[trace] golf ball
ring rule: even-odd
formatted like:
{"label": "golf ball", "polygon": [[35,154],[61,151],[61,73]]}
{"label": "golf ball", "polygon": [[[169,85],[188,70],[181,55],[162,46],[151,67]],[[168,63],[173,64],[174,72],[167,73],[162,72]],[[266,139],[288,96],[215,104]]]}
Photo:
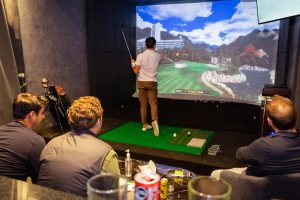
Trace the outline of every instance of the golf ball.
{"label": "golf ball", "polygon": [[175,133],[174,132],[173,137],[176,137],[178,135]]}

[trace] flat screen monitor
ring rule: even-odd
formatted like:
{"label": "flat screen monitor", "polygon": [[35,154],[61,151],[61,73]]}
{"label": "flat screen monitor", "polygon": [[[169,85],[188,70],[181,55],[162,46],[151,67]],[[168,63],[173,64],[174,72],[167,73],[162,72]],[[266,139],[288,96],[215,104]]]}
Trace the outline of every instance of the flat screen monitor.
{"label": "flat screen monitor", "polygon": [[258,19],[259,23],[264,23],[277,20],[294,16],[299,15],[300,15],[300,1],[298,0],[285,0],[287,1],[281,0],[257,0]]}

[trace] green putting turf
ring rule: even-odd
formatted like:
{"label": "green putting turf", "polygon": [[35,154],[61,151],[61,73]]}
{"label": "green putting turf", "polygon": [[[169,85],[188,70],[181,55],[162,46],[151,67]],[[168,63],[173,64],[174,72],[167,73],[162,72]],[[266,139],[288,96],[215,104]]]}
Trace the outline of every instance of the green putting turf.
{"label": "green putting turf", "polygon": [[[200,155],[214,134],[214,131],[206,130],[199,130],[187,128],[183,128],[166,126],[160,126],[160,134],[158,138],[153,135],[153,129],[148,130],[144,133],[141,129],[141,124],[136,122],[130,122],[111,130],[99,136],[100,139],[110,141],[128,144],[131,144],[139,146],[143,146],[160,149],[185,153]],[[189,147],[185,145],[193,138],[199,138],[206,139],[206,141],[202,148]],[[173,133],[177,133],[177,137],[173,138]],[[191,132],[191,136],[186,135],[189,132]]]}

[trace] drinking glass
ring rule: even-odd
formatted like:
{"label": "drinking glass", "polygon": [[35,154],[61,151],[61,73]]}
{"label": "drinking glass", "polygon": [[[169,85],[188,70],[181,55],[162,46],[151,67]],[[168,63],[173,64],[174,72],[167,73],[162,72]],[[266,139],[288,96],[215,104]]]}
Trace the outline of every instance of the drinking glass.
{"label": "drinking glass", "polygon": [[88,200],[127,200],[127,180],[125,177],[112,174],[100,174],[95,176],[94,176],[88,180],[87,185]]}
{"label": "drinking glass", "polygon": [[213,200],[228,200],[230,199],[231,191],[231,186],[226,181],[217,179],[212,177],[202,176],[197,176],[189,181],[188,186],[188,199],[191,200],[208,200],[206,199]]}

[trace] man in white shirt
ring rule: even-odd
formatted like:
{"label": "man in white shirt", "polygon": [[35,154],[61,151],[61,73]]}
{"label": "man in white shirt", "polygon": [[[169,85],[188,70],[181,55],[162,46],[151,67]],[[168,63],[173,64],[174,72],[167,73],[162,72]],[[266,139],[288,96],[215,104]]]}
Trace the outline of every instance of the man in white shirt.
{"label": "man in white shirt", "polygon": [[151,110],[152,124],[154,131],[154,136],[159,136],[158,116],[157,99],[157,78],[156,80],[158,66],[161,58],[160,54],[155,51],[156,40],[152,37],[150,37],[145,40],[146,46],[146,50],[138,55],[136,61],[132,59],[132,65],[134,73],[137,74],[140,106],[141,115],[141,119],[143,126],[142,130],[145,131],[152,128],[151,126],[147,124],[147,105],[149,100]]}

